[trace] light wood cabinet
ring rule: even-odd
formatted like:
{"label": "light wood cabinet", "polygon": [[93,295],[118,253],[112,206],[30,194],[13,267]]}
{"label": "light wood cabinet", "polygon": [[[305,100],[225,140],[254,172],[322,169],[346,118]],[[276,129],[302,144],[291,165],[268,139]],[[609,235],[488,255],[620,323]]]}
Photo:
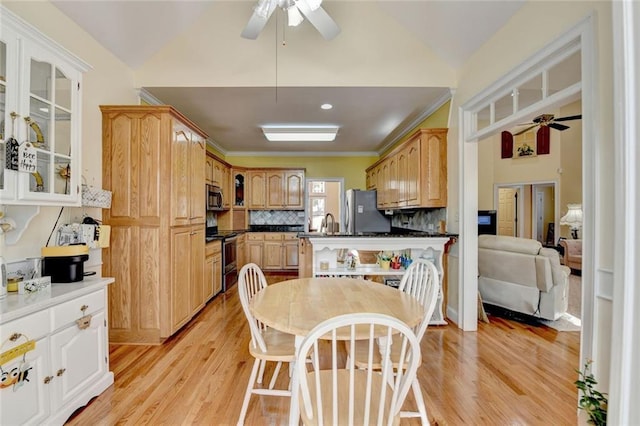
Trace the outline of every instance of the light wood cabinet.
{"label": "light wood cabinet", "polygon": [[[187,322],[202,303],[195,303],[203,296],[190,296],[204,285],[204,277],[205,169],[206,158],[204,142],[207,135],[170,106],[101,106],[103,121],[103,187],[112,191],[112,208],[103,210],[103,222],[111,227],[111,246],[103,250],[103,275],[116,277],[116,283],[108,288],[112,310],[109,318],[111,343],[159,344]],[[200,243],[200,251],[195,247]]]}
{"label": "light wood cabinet", "polygon": [[446,207],[447,203],[447,141],[446,137],[448,129],[419,129],[405,142],[367,169],[367,189],[378,189],[378,208],[382,209],[401,208],[412,208],[421,207],[425,208]]}
{"label": "light wood cabinet", "polygon": [[247,263],[254,263],[263,269],[264,261],[263,263],[264,241],[264,233],[246,233],[246,257]]}
{"label": "light wood cabinet", "polygon": [[[259,252],[262,263],[261,268],[265,270],[293,270],[298,269],[299,264],[298,243],[297,233],[267,232],[269,233],[247,233],[247,243],[250,262],[258,263],[251,259],[251,255],[257,258]],[[261,249],[257,249],[260,244]]]}
{"label": "light wood cabinet", "polygon": [[304,170],[298,169],[266,169],[262,170],[247,170],[249,195],[248,209],[254,209],[285,210],[300,210],[304,208]]}
{"label": "light wood cabinet", "polygon": [[172,228],[171,258],[172,262],[171,297],[172,302],[171,309],[171,317],[172,333],[174,333],[190,320],[192,316],[204,306],[205,300],[204,264],[205,266],[204,247],[205,243],[204,238],[205,232],[203,224],[193,227],[182,227]]}
{"label": "light wood cabinet", "polygon": [[205,180],[207,184],[213,185],[214,166],[213,164],[215,160],[214,160],[212,156],[208,155],[206,156],[205,167]]}
{"label": "light wood cabinet", "polygon": [[264,171],[250,170],[247,172],[248,182],[248,201],[247,205],[249,209],[265,209],[266,205],[266,175]]}
{"label": "light wood cabinet", "polygon": [[206,244],[205,253],[205,268],[204,291],[204,303],[208,302],[212,297],[221,292],[222,288],[222,241],[217,240]]}

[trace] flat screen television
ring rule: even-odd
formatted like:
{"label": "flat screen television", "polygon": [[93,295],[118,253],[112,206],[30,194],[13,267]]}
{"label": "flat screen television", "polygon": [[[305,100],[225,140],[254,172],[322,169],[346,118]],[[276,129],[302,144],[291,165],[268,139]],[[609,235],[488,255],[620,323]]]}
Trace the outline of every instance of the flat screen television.
{"label": "flat screen television", "polygon": [[485,234],[497,235],[497,214],[496,210],[478,210],[478,235]]}

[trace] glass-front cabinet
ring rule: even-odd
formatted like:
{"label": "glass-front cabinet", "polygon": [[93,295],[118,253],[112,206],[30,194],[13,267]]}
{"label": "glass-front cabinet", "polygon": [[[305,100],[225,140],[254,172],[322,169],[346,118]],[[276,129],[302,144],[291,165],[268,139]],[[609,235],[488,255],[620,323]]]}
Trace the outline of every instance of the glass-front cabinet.
{"label": "glass-front cabinet", "polygon": [[2,134],[2,172],[0,176],[0,195],[2,204],[80,205],[81,195],[81,83],[82,73],[88,69],[88,65],[48,39],[39,37],[38,31],[18,20],[9,12],[3,9],[0,33],[0,110],[3,120],[0,130]]}

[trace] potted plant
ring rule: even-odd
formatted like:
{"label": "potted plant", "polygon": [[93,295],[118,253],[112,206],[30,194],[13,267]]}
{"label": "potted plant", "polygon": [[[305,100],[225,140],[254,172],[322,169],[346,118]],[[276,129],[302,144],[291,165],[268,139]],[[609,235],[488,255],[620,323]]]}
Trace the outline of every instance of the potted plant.
{"label": "potted plant", "polygon": [[577,370],[578,375],[578,380],[574,382],[576,386],[582,393],[579,402],[579,408],[585,411],[589,417],[589,423],[594,424],[598,426],[602,426],[606,425],[607,419],[607,407],[608,401],[606,393],[602,393],[595,389],[597,382],[591,372],[590,368],[593,361],[588,359],[585,363],[583,371]]}

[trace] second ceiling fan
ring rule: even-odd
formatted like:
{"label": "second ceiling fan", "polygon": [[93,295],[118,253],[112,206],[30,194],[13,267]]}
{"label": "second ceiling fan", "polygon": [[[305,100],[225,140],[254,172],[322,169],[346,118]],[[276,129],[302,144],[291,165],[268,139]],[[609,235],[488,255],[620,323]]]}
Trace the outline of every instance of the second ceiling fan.
{"label": "second ceiling fan", "polygon": [[533,119],[531,123],[524,123],[520,125],[526,125],[529,126],[513,134],[513,136],[517,136],[526,132],[538,126],[547,126],[554,129],[558,130],[563,131],[571,127],[557,123],[559,122],[575,120],[583,118],[581,115],[577,115],[555,118],[554,114],[541,114]]}
{"label": "second ceiling fan", "polygon": [[242,31],[241,36],[248,39],[256,39],[277,7],[279,7],[286,12],[289,26],[297,26],[306,18],[320,33],[326,40],[330,40],[336,37],[341,31],[339,27],[336,23],[321,6],[322,0],[258,0],[253,13],[246,26]]}

